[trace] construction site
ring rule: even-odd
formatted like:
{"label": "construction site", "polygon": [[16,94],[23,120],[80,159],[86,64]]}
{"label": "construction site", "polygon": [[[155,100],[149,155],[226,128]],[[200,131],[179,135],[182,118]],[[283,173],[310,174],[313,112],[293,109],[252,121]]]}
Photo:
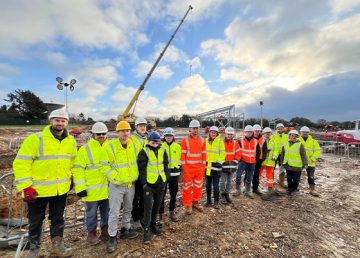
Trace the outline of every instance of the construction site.
{"label": "construction site", "polygon": [[[267,203],[260,198],[250,199],[243,197],[234,198],[232,205],[221,205],[220,209],[206,208],[204,213],[195,213],[192,217],[186,216],[179,191],[177,207],[180,222],[171,222],[166,218],[163,228],[165,232],[164,236],[156,237],[150,246],[143,245],[141,236],[133,240],[120,240],[118,250],[112,254],[106,254],[105,243],[101,243],[95,246],[89,246],[86,242],[86,231],[84,223],[84,203],[71,191],[69,195],[65,214],[66,226],[64,237],[66,244],[76,250],[76,257],[94,257],[94,253],[108,257],[267,257],[356,257],[360,249],[360,191],[357,186],[360,182],[360,155],[359,146],[332,141],[319,140],[323,152],[316,168],[316,183],[320,194],[318,198],[310,195],[306,175],[302,175],[299,193],[294,197],[280,196]],[[27,232],[26,203],[22,201],[21,194],[13,187],[12,163],[24,137],[41,129],[22,128],[0,128],[1,159],[0,182],[1,201],[0,206],[0,257],[18,257],[26,255]],[[44,221],[41,255],[47,257],[46,249],[50,248],[48,224]],[[84,132],[76,138],[79,146],[83,145],[88,138],[90,132]],[[187,133],[187,128],[176,128],[177,142]],[[261,189],[265,188],[264,175],[261,179]],[[116,133],[110,133],[109,137],[116,137]],[[242,137],[239,129],[237,135]],[[201,133],[206,136],[204,129]],[[277,186],[280,191],[284,190]],[[277,179],[277,168],[275,176]]]}

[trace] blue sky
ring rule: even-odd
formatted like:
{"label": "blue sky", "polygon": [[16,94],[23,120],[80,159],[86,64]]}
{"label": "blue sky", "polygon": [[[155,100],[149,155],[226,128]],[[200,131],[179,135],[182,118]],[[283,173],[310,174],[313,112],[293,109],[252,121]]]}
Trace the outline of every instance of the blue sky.
{"label": "blue sky", "polygon": [[43,0],[22,1],[0,1],[0,105],[6,94],[16,89],[30,90],[41,97],[44,102],[64,103],[63,92],[56,89],[56,77],[61,75],[67,82],[74,77],[77,81],[74,92],[69,93],[68,107],[71,114],[83,113],[98,120],[116,118],[124,109],[153,64],[190,4],[194,7],[140,96],[134,113],[139,116],[151,116],[166,117],[185,113],[193,115],[232,104],[236,105],[237,113],[244,113],[248,117],[260,117],[259,101],[264,100],[263,114],[267,118],[305,116],[315,121],[321,118],[341,121],[358,119],[360,115],[358,100],[360,93],[360,0],[279,1],[253,0],[198,0],[190,1],[170,0],[138,1],[108,0],[47,1]]}

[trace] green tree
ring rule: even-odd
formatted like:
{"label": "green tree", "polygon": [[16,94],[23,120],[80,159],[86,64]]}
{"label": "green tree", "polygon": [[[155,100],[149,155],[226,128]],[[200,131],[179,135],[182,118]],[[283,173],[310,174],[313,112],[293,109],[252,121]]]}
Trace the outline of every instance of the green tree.
{"label": "green tree", "polygon": [[313,122],[306,118],[302,117],[295,117],[290,119],[290,125],[295,126],[306,126],[311,127],[315,124]]}
{"label": "green tree", "polygon": [[188,127],[190,122],[192,119],[192,117],[186,114],[184,114],[180,117],[179,122],[179,127]]}
{"label": "green tree", "polygon": [[13,92],[7,94],[8,99],[3,99],[11,104],[9,110],[13,110],[17,112],[20,117],[28,119],[46,119],[48,115],[46,106],[43,102],[39,97],[29,90],[25,91],[18,89]]}

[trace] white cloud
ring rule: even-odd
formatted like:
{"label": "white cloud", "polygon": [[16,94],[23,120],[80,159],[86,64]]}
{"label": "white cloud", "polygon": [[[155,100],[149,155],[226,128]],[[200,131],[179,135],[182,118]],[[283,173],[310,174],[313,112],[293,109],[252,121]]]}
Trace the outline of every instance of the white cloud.
{"label": "white cloud", "polygon": [[11,65],[4,63],[0,63],[0,74],[4,74],[13,75],[19,74],[20,72],[17,68]]}
{"label": "white cloud", "polygon": [[203,69],[200,58],[198,57],[193,57],[195,58],[186,60],[186,62],[190,67],[191,65],[191,72],[194,73],[198,72],[199,73],[203,71]]}
{"label": "white cloud", "polygon": [[[158,65],[154,71],[153,76],[160,79],[169,79],[173,74],[173,72],[168,65]],[[153,64],[148,61],[140,61],[137,67],[133,69],[133,70],[138,77],[142,77],[146,76],[149,72]]]}
{"label": "white cloud", "polygon": [[334,12],[337,13],[342,13],[353,10],[359,7],[360,7],[360,2],[357,0],[331,0],[330,2]]}
{"label": "white cloud", "polygon": [[[163,57],[162,56],[161,62],[172,62],[184,61],[188,59],[186,53],[172,45],[170,45],[167,49]],[[164,43],[160,43],[156,45],[155,48],[153,55],[153,59],[156,60],[159,56],[160,54],[163,50],[165,46],[165,44]]]}

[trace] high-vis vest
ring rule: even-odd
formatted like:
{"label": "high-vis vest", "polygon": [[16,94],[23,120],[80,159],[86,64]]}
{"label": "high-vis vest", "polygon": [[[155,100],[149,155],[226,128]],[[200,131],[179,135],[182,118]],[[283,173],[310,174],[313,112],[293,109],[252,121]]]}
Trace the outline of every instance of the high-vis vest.
{"label": "high-vis vest", "polygon": [[194,169],[203,167],[206,163],[206,145],[204,139],[201,137],[197,137],[188,136],[184,137],[181,143],[181,160],[183,167],[186,167],[190,169]]}
{"label": "high-vis vest", "polygon": [[288,142],[284,145],[285,154],[283,162],[284,165],[287,164],[290,166],[300,168],[302,168],[302,161],[300,151],[301,142],[297,142],[293,143],[290,147],[290,143]]}
{"label": "high-vis vest", "polygon": [[264,166],[275,167],[275,163],[279,155],[279,149],[277,149],[277,146],[275,142],[274,138],[271,138],[266,142],[265,138],[263,144],[267,144],[267,152],[268,150],[266,157],[264,157],[264,161],[262,162],[262,166]]}
{"label": "high-vis vest", "polygon": [[225,151],[226,153],[225,161],[222,167],[223,168],[223,172],[235,172],[238,163],[241,158],[241,150],[239,145],[237,141],[233,140],[229,141],[224,140]]}
{"label": "high-vis vest", "polygon": [[212,165],[213,162],[217,162],[221,164],[225,161],[226,154],[225,149],[224,142],[221,140],[219,134],[210,144],[209,139],[206,139],[206,143],[207,159],[206,157],[207,162],[206,175],[209,176],[211,175],[211,170],[216,171],[220,171],[223,169],[214,167]]}
{"label": "high-vis vest", "polygon": [[240,138],[241,147],[242,157],[242,161],[252,164],[256,163],[256,147],[258,143],[256,139],[252,138],[250,142],[244,138]]}
{"label": "high-vis vest", "polygon": [[14,161],[13,166],[15,177],[14,183],[18,190],[21,191],[28,187],[32,186],[37,192],[39,197],[48,197],[62,195],[68,192],[70,188],[72,172],[71,171],[77,151],[76,141],[69,135],[62,140],[61,141],[54,137],[50,130],[50,125],[45,127],[42,132],[30,135],[24,141]]}
{"label": "high-vis vest", "polygon": [[168,166],[171,172],[170,171],[170,176],[179,176],[180,174],[180,170],[178,170],[180,166],[181,162],[180,160],[181,154],[181,147],[178,143],[174,142],[173,142],[169,145],[166,141],[162,143],[163,148],[166,150],[168,157],[169,161],[169,165]]}
{"label": "high-vis vest", "polygon": [[[282,133],[282,134],[277,133],[273,135],[272,134],[270,138],[273,138],[275,142],[276,146],[276,147],[278,150],[282,150],[282,147],[286,144],[288,140],[288,136],[286,134]],[[279,151],[279,154],[281,154],[281,151]]]}
{"label": "high-vis vest", "polygon": [[108,140],[105,140],[102,145],[97,141],[95,139],[91,138],[89,142],[80,148],[74,164],[73,171],[72,169],[75,189],[75,192],[78,193],[84,190],[88,191],[87,192],[87,196],[82,198],[84,201],[89,202],[103,200],[108,198],[108,181],[105,175],[103,167],[100,163],[101,153],[104,148],[108,145]]}
{"label": "high-vis vest", "polygon": [[308,137],[306,141],[300,136],[299,138],[300,142],[304,145],[308,160],[308,166],[315,167],[316,165],[316,161],[320,156],[322,152],[321,148],[317,140],[313,139],[314,138],[310,135],[308,135]]}
{"label": "high-vis vest", "polygon": [[156,156],[153,150],[152,151],[149,147],[145,147],[144,150],[148,157],[147,172],[146,178],[148,183],[153,184],[155,184],[158,179],[159,175],[160,175],[164,183],[165,181],[166,183],[166,177],[164,169],[163,158],[163,157],[165,150],[162,146],[158,149],[157,158]]}
{"label": "high-vis vest", "polygon": [[137,164],[137,154],[133,143],[130,139],[127,143],[126,149],[123,147],[119,139],[112,139],[109,143],[104,149],[102,153],[100,163],[105,166],[104,168],[107,179],[112,183],[117,185],[131,187],[134,181],[138,180],[139,174]]}
{"label": "high-vis vest", "polygon": [[136,133],[135,133],[131,135],[131,138],[133,142],[136,153],[138,155],[139,153],[148,142],[148,140],[146,139],[141,138],[141,136]]}

